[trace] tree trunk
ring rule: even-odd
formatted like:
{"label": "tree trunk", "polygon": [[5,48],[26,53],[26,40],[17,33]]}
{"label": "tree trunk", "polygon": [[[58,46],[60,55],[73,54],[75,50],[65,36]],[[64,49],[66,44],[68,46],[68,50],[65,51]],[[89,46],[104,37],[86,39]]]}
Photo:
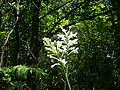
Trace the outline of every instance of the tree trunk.
{"label": "tree trunk", "polygon": [[[13,59],[14,61],[13,65],[17,65],[19,62],[19,51],[20,45],[19,40],[20,42],[19,33],[19,15],[18,11],[19,5],[19,1],[17,1],[17,3],[18,7],[17,8],[15,8],[14,8],[13,12],[15,21],[15,25],[14,29],[15,33],[15,44],[13,52],[14,50],[13,54],[14,53]],[[16,2],[16,0],[13,1]]]}
{"label": "tree trunk", "polygon": [[40,0],[33,0],[33,6],[34,4],[33,9],[32,22],[32,28],[31,35],[30,46],[31,52],[29,58],[27,62],[28,65],[36,65],[38,61],[38,55],[39,49],[38,51],[39,43],[38,37],[39,27],[39,12],[40,4]]}

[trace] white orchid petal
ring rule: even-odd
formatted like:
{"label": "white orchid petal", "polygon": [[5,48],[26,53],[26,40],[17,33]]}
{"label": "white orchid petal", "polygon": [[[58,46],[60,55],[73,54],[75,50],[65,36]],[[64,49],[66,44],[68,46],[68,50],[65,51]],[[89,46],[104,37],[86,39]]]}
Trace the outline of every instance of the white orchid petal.
{"label": "white orchid petal", "polygon": [[56,35],[60,38],[62,38],[66,35],[61,34]]}
{"label": "white orchid petal", "polygon": [[67,63],[67,61],[65,59],[63,59],[59,62],[63,63],[64,67]]}
{"label": "white orchid petal", "polygon": [[53,68],[57,65],[61,65],[58,63],[54,63],[56,64],[51,65],[51,68]]}
{"label": "white orchid petal", "polygon": [[62,27],[61,26],[62,31],[66,34],[67,30],[66,30]]}

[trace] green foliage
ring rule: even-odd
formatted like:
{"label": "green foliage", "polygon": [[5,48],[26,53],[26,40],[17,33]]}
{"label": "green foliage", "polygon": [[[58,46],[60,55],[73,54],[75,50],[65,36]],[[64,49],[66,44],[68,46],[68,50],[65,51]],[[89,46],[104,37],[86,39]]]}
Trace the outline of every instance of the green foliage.
{"label": "green foliage", "polygon": [[[120,28],[120,0],[15,0],[0,0],[0,66],[4,66],[0,70],[0,89],[17,90],[23,89],[40,90],[62,90],[68,86],[66,82],[64,71],[67,71],[68,76],[70,85],[72,90],[107,90],[120,90]],[[79,43],[70,46],[70,40],[74,40],[77,36],[79,38],[74,41]],[[72,33],[74,37],[69,40],[68,36]],[[61,26],[65,29],[65,33],[61,31],[62,30]],[[61,69],[62,64],[66,69]],[[71,30],[69,32],[69,26],[72,26]],[[27,64],[29,66],[23,66]],[[54,36],[57,35],[57,37]]]}
{"label": "green foliage", "polygon": [[23,88],[22,87],[26,88],[25,87],[30,80],[28,79],[32,79],[33,81],[37,78],[38,81],[40,81],[43,77],[47,75],[47,74],[43,72],[40,68],[35,67],[31,67],[19,65],[17,66],[2,68],[0,72],[1,77],[0,78],[1,82],[0,80],[0,88],[3,89],[12,90],[16,88],[21,88],[19,87]]}

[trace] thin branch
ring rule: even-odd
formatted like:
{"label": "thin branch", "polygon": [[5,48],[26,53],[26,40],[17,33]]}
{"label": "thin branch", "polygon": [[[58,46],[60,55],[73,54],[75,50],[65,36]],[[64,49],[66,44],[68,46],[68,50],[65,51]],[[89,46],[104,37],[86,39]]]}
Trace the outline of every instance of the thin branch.
{"label": "thin branch", "polygon": [[0,68],[2,68],[3,64],[4,52],[6,44],[7,44],[10,37],[10,36],[14,30],[15,27],[18,21],[18,19],[17,19],[13,28],[8,34],[8,35],[2,47],[1,46],[2,51],[1,55]]}
{"label": "thin branch", "polygon": [[33,0],[33,5],[38,9],[40,9],[35,3]]}
{"label": "thin branch", "polygon": [[30,49],[30,47],[27,41],[20,39],[22,41],[26,43],[28,48],[28,50],[34,59],[36,60],[36,58]]}

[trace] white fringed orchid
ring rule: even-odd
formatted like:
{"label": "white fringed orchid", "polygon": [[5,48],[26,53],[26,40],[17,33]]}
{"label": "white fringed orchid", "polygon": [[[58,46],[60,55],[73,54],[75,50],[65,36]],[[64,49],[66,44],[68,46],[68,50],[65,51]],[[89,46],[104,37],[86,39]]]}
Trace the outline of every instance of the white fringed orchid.
{"label": "white fringed orchid", "polygon": [[51,68],[55,68],[53,67],[58,66],[62,67],[62,68],[64,72],[65,78],[66,76],[66,81],[69,87],[69,90],[71,90],[70,84],[68,78],[68,67],[67,63],[69,62],[68,59],[68,58],[70,55],[70,54],[74,53],[78,53],[78,49],[80,48],[74,46],[77,44],[78,44],[78,39],[75,37],[77,37],[77,33],[74,33],[66,30],[62,28],[61,27],[63,34],[58,34],[57,36],[57,40],[52,41],[51,39],[44,37],[43,40],[45,47],[45,48],[48,52],[48,55],[47,56],[52,59],[55,59],[52,61],[56,60],[58,62],[52,62],[55,64],[51,65]]}
{"label": "white fringed orchid", "polygon": [[[78,44],[77,40],[78,41],[79,40],[75,37],[77,37],[77,33],[74,33],[66,30],[62,28],[61,27],[63,34],[58,34],[57,36],[58,40],[56,41],[55,39],[52,43],[52,40],[48,38],[44,37],[43,39],[45,47],[45,48],[48,52],[48,57],[50,57],[52,59],[59,61],[59,63],[61,63],[65,66],[67,64],[67,60],[66,60],[69,55],[73,53],[78,53],[78,48],[79,50],[78,46],[77,48],[72,45]],[[54,66],[57,65],[62,65],[60,64],[54,64]]]}

